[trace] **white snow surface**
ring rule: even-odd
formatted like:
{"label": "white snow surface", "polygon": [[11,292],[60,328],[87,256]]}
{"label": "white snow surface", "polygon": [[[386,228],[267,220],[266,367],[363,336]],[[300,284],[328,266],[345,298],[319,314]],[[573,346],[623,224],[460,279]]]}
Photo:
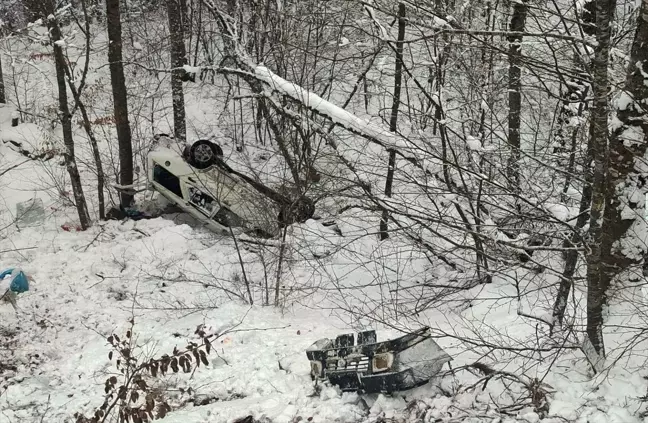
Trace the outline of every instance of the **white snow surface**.
{"label": "white snow surface", "polygon": [[[117,371],[108,358],[110,348],[106,338],[114,332],[122,337],[134,319],[133,335],[136,357],[156,357],[195,339],[194,328],[203,323],[210,332],[234,331],[216,340],[208,363],[191,374],[172,375],[148,381],[165,395],[174,409],[161,423],[228,423],[251,414],[278,423],[297,421],[367,423],[381,421],[420,422],[405,411],[412,400],[420,400],[413,408],[424,412],[423,422],[511,423],[516,422],[639,423],[645,406],[639,398],[646,394],[645,340],[639,336],[633,349],[617,360],[631,334],[618,328],[643,327],[648,303],[640,287],[632,300],[613,298],[605,334],[609,357],[600,376],[593,375],[580,350],[569,350],[557,357],[545,352],[525,356],[498,351],[487,353],[457,339],[497,343],[505,348],[554,347],[543,324],[522,314],[545,319],[550,315],[548,288],[558,286],[558,274],[496,268],[493,282],[468,289],[419,314],[402,312],[395,304],[413,304],[430,295],[430,284],[446,285],[469,282],[473,277],[450,269],[437,261],[432,264],[408,243],[396,237],[381,243],[366,233],[375,232],[379,218],[351,211],[337,218],[336,225],[343,235],[313,219],[289,229],[290,264],[281,277],[282,307],[261,306],[264,269],[255,253],[241,249],[256,305],[250,306],[235,296],[244,295],[236,247],[232,241],[168,216],[135,222],[97,222],[86,232],[67,231],[77,223],[74,209],[52,180],[65,181],[65,170],[54,160],[44,163],[28,161],[5,144],[0,144],[0,172],[17,166],[0,177],[1,266],[20,266],[33,278],[30,291],[19,296],[17,313],[10,304],[0,304],[0,423],[74,421],[74,412],[90,413],[103,402],[103,382]],[[494,379],[485,388],[480,374],[463,371],[417,389],[389,396],[345,394],[327,385],[318,394],[311,383],[305,350],[317,340],[369,328],[377,329],[379,341],[398,335],[394,327],[414,329],[429,324],[437,342],[452,356],[455,369],[479,360],[530,380],[536,378],[548,385],[548,412],[542,417],[530,406],[510,411],[506,418],[496,412],[525,394],[518,389],[518,397]],[[380,124],[358,117],[274,75],[268,68],[256,67],[255,73],[284,94],[296,97],[343,125],[415,155],[415,148]],[[37,149],[53,135],[34,123],[10,129],[8,113],[0,112],[1,139],[19,139]],[[22,228],[11,225],[17,203],[36,197],[42,199],[48,214],[42,226]],[[214,116],[208,113],[212,93],[197,87],[192,93],[187,87],[188,122],[214,122]],[[355,139],[344,146],[346,155],[356,157],[365,168],[371,164],[366,141]],[[585,300],[583,282],[578,280],[568,306],[581,323]],[[573,217],[573,208],[547,202],[546,210],[561,221]],[[219,399],[207,405],[192,404],[178,389],[190,387],[198,397]],[[95,213],[91,172],[80,162],[94,219]],[[194,136],[209,137],[213,130],[197,125],[188,129]],[[360,318],[349,311],[382,317],[388,325]],[[168,120],[158,119],[154,130],[169,132]],[[406,203],[413,213],[427,204]],[[246,161],[232,152],[229,163]],[[271,159],[254,164],[263,172]],[[42,92],[54,85],[43,80]],[[501,236],[493,222],[493,239]],[[84,146],[81,129],[74,134]],[[440,167],[431,158],[424,165]],[[445,240],[433,240],[443,250]],[[447,196],[448,208],[457,199]],[[217,284],[234,292],[228,296]],[[38,100],[49,98],[38,90]],[[540,251],[533,259],[544,262]],[[372,181],[371,172],[360,176]],[[227,155],[233,146],[223,145]]]}
{"label": "white snow surface", "polygon": [[[408,244],[395,241],[379,244],[371,237],[350,242],[366,223],[351,216],[340,218],[337,225],[346,236],[342,238],[314,220],[292,228],[291,239],[297,254],[308,263],[293,267],[290,280],[285,280],[285,290],[318,286],[323,291],[299,297],[282,309],[260,306],[262,271],[253,261],[253,254],[243,252],[257,305],[249,306],[206,284],[224,283],[242,292],[234,277],[240,267],[232,240],[160,217],[152,220],[97,223],[86,232],[65,231],[61,225],[75,221],[73,208],[53,210],[41,227],[4,229],[5,244],[16,251],[2,253],[2,266],[21,266],[33,279],[30,291],[18,297],[18,313],[8,304],[0,305],[0,341],[11,349],[0,348],[0,361],[16,367],[0,370],[0,421],[9,423],[38,421],[69,422],[76,411],[88,414],[102,403],[104,380],[115,373],[114,363],[109,362],[107,337],[113,333],[123,336],[134,318],[133,337],[138,357],[157,357],[196,338],[193,330],[202,323],[212,332],[234,331],[216,340],[208,364],[189,374],[171,375],[149,381],[165,393],[174,410],[160,422],[228,422],[250,415],[277,423],[291,423],[299,419],[315,422],[376,422],[380,418],[405,419],[408,402],[419,399],[429,421],[450,422],[458,415],[476,423],[497,421],[492,407],[485,407],[492,397],[507,404],[502,385],[493,381],[486,391],[460,391],[450,398],[435,387],[439,383],[447,392],[478,381],[472,376],[445,377],[420,388],[392,396],[345,394],[328,385],[317,394],[311,381],[305,351],[315,341],[359,329],[348,325],[344,304],[362,307],[364,303],[381,297],[380,284],[366,288],[400,266],[399,275],[413,284],[425,264],[409,252]],[[633,423],[641,421],[627,404],[637,409],[641,406],[637,398],[646,387],[642,372],[622,365],[611,368],[604,378],[591,378],[581,355],[566,353],[543,381],[552,387],[547,418],[542,419],[531,409],[520,410],[509,422],[599,421]],[[429,324],[434,332],[469,336],[474,330],[487,339],[496,329],[506,334],[513,346],[536,337],[535,324],[521,317],[503,299],[515,294],[515,287],[499,277],[493,283],[464,293],[447,308],[431,311],[419,321]],[[0,193],[7,203],[13,203],[26,175],[45,171],[30,163],[11,177],[0,179]],[[455,368],[479,359],[470,349],[443,335],[437,342],[452,356]],[[424,273],[444,284],[454,280],[460,275],[437,268]],[[331,275],[347,287],[342,298],[334,297],[335,288],[320,273]],[[380,325],[373,324],[381,341],[398,334]],[[208,405],[194,405],[189,398],[219,398]],[[17,159],[14,151],[0,147],[4,160]],[[544,370],[527,368],[527,377],[542,377]],[[42,193],[47,208],[57,202]],[[529,312],[531,306],[520,303],[518,309]],[[473,303],[470,308],[456,306],[464,302]],[[190,387],[193,395],[177,391]],[[328,257],[312,261],[313,255]]]}

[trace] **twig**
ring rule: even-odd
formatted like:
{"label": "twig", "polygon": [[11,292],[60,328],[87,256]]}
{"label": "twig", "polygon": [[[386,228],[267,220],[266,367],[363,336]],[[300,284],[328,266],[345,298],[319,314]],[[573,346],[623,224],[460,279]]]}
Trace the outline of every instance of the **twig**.
{"label": "twig", "polygon": [[50,408],[50,404],[51,394],[48,394],[47,405],[46,403],[46,408],[42,416],[41,415],[40,423],[43,423],[46,415]]}
{"label": "twig", "polygon": [[104,229],[102,226],[101,229],[89,244],[86,245],[82,252],[86,252],[91,245],[95,242],[102,233],[104,233]]}
{"label": "twig", "polygon": [[36,249],[38,247],[24,247],[22,248],[17,248],[6,250],[0,251],[0,255],[1,254],[9,252],[21,251],[28,250]]}
{"label": "twig", "polygon": [[254,301],[251,292],[249,281],[247,277],[243,260],[240,251],[236,237],[233,232],[231,226],[228,226],[231,235],[234,241],[235,246],[237,253],[244,281],[249,299],[250,305],[254,305]]}
{"label": "twig", "polygon": [[22,165],[23,164],[28,162],[32,160],[29,159],[24,161],[9,167],[1,172],[0,171],[0,176],[2,176],[9,172],[10,171]]}

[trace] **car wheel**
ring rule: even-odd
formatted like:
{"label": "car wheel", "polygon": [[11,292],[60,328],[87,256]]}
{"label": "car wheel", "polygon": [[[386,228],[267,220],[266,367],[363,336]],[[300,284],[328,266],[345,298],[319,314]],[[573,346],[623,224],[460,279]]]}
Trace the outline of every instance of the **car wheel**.
{"label": "car wheel", "polygon": [[217,163],[218,159],[222,158],[223,152],[220,146],[207,140],[198,140],[190,147],[189,156],[191,165],[199,169],[206,169]]}

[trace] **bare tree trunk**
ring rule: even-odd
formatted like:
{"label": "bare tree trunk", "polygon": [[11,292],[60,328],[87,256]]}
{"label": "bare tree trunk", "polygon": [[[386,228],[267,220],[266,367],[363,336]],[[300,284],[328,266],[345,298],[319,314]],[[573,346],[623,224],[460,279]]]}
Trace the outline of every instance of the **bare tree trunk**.
{"label": "bare tree trunk", "polygon": [[[573,285],[573,279],[579,259],[579,253],[575,248],[583,243],[581,231],[589,221],[589,211],[591,199],[593,175],[591,169],[594,151],[591,146],[592,138],[588,137],[587,154],[583,168],[583,184],[578,216],[573,233],[570,238],[563,241],[563,248],[571,248],[565,255],[565,263],[561,277],[559,287],[553,307],[552,322],[554,326],[562,327],[570,292]],[[561,200],[566,201],[567,193],[571,184],[572,173],[576,167],[576,159],[578,135],[584,125],[579,123],[576,127],[566,128],[572,113],[568,103],[563,103],[558,121],[559,127],[554,137],[559,144],[554,149],[554,153],[562,153],[566,148],[565,129],[568,129],[568,135],[571,141],[567,166],[567,173],[563,189],[561,193]],[[585,100],[590,87],[572,80],[572,84],[567,89],[566,101],[579,101],[577,116],[583,116],[587,105]],[[577,69],[582,69],[582,60],[575,55],[574,63]]]}
{"label": "bare tree trunk", "polygon": [[[394,91],[390,121],[390,131],[395,133],[397,129],[398,111],[399,113],[402,79],[403,55],[403,45],[405,34],[406,19],[405,21],[406,12],[405,5],[400,2],[399,7],[398,20],[399,24],[398,37],[396,45],[396,55]],[[396,155],[395,151],[389,151],[389,158],[385,190],[385,195],[388,199],[392,194],[392,189],[395,167]],[[380,239],[384,240],[389,237],[388,230],[388,211],[384,209],[382,215],[380,225]]]}
{"label": "bare tree trunk", "polygon": [[[579,208],[579,212],[572,236],[563,242],[563,248],[573,248],[565,255],[565,265],[562,273],[558,291],[553,305],[552,324],[559,327],[563,325],[565,314],[570,292],[573,284],[573,279],[577,266],[579,253],[575,248],[583,243],[582,237],[580,232],[588,222],[590,216],[587,210],[590,208],[592,197],[592,185],[594,176],[591,168],[594,161],[595,149],[591,146],[594,139],[590,136],[588,141],[587,150],[587,156],[583,168],[584,173],[583,177],[584,181]],[[575,146],[572,146],[571,156],[575,155]],[[571,135],[575,140],[575,134]]]}
{"label": "bare tree trunk", "polygon": [[[507,166],[507,174],[510,188],[515,192],[519,192],[520,188],[520,179],[519,168],[521,139],[520,135],[521,119],[521,49],[522,35],[513,35],[508,37],[509,44],[509,77],[508,86],[509,102],[508,125],[508,142],[510,149],[510,154]],[[525,23],[528,9],[527,0],[513,3],[513,11],[510,24],[510,31],[515,32],[523,32],[525,28]]]}
{"label": "bare tree trunk", "polygon": [[[122,59],[122,41],[120,7],[120,0],[106,0],[107,24],[109,41],[108,54],[114,105],[114,114],[118,140],[120,165],[119,176],[119,183],[123,186],[129,186],[133,184],[133,158],[131,134],[128,118],[128,111],[127,94]],[[126,207],[130,206],[133,200],[133,195],[122,191],[121,196],[121,206]]]}
{"label": "bare tree trunk", "polygon": [[[100,219],[104,220],[106,218],[105,207],[105,198],[104,194],[105,184],[105,174],[104,172],[97,140],[92,129],[91,122],[84,104],[81,100],[79,94],[74,94],[75,89],[73,93],[82,116],[84,129],[88,137],[90,142],[97,173],[98,210]],[[72,91],[72,83],[69,84]]]}
{"label": "bare tree trunk", "polygon": [[285,225],[282,230],[282,238],[279,253],[277,269],[275,284],[275,294],[274,305],[279,307],[280,300],[279,302],[280,295],[281,279],[283,271],[283,264],[286,246],[285,244],[286,240],[287,232],[288,227]]}
{"label": "bare tree trunk", "polygon": [[85,61],[82,75],[78,87],[75,83],[70,66],[66,65],[65,69],[68,85],[73,95],[76,105],[82,116],[84,130],[88,136],[92,151],[97,173],[97,185],[98,207],[99,216],[102,220],[106,218],[105,207],[105,198],[104,194],[105,184],[105,175],[97,140],[92,129],[91,122],[85,106],[81,99],[81,95],[84,88],[89,67],[90,43],[90,18],[87,8],[86,0],[81,0],[81,5],[83,9],[85,22],[85,32],[86,42]]}
{"label": "bare tree trunk", "polygon": [[62,126],[65,149],[64,157],[66,166],[70,179],[81,228],[85,231],[90,225],[90,219],[78,169],[75,154],[75,149],[72,130],[71,116],[68,104],[65,69],[66,65],[64,53],[61,45],[57,44],[57,41],[61,40],[61,34],[58,22],[55,17],[48,20],[48,26],[53,44],[55,59],[55,65],[58,89],[59,109],[59,116]]}
{"label": "bare tree trunk", "polygon": [[1,55],[0,56],[0,103],[6,103],[6,99],[5,88],[3,72],[2,68],[2,64]]}
{"label": "bare tree trunk", "polygon": [[231,227],[232,226],[228,226],[230,234],[234,242],[238,257],[242,273],[243,280],[245,285],[248,296],[249,302],[250,305],[254,305],[254,300],[252,294],[251,295],[250,283],[248,279],[244,264],[238,243],[237,239]]}
{"label": "bare tree trunk", "polygon": [[591,181],[592,177],[590,169],[592,160],[588,160],[584,167],[586,170],[585,181],[579,209],[579,213],[574,230],[573,236],[563,242],[563,248],[572,248],[566,253],[565,264],[561,277],[559,287],[553,307],[552,320],[552,325],[562,326],[564,322],[565,313],[578,261],[578,251],[574,248],[583,243],[579,232],[583,229],[588,220],[589,215],[587,211],[590,206],[591,196]]}
{"label": "bare tree trunk", "polygon": [[189,32],[191,29],[191,25],[188,5],[186,0],[179,0],[179,7],[181,20],[182,24],[183,32]]}
{"label": "bare tree trunk", "polygon": [[178,0],[166,0],[171,44],[171,65],[173,69],[171,80],[172,96],[174,119],[174,135],[177,141],[183,143],[186,141],[186,130],[185,111],[183,87],[183,79],[186,72],[182,68],[186,63],[186,50],[184,42],[184,33],[181,12],[181,6]]}
{"label": "bare tree trunk", "polygon": [[610,194],[608,179],[608,119],[609,107],[608,100],[609,82],[608,69],[612,19],[616,2],[615,0],[597,0],[597,42],[591,67],[593,82],[593,103],[590,132],[594,161],[590,226],[588,234],[587,275],[588,292],[587,297],[587,337],[585,350],[595,370],[599,371],[605,355],[603,332],[603,308],[606,302],[606,294],[611,275],[605,264],[611,252],[611,239],[610,232],[602,228],[607,226],[606,217],[606,204]]}
{"label": "bare tree trunk", "polygon": [[639,263],[645,256],[647,247],[644,242],[647,230],[645,218],[645,203],[648,190],[647,184],[644,158],[647,151],[648,135],[648,54],[648,0],[642,0],[637,20],[637,28],[630,55],[629,65],[624,88],[618,99],[616,114],[620,125],[612,132],[610,140],[610,169],[609,184],[612,197],[609,205],[610,213],[610,224],[607,230],[611,236],[614,247],[610,256],[609,270],[617,274],[632,264]]}

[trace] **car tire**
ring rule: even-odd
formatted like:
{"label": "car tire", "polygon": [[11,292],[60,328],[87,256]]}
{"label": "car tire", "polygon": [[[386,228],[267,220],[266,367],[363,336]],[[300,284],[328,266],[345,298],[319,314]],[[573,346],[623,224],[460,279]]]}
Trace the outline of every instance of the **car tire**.
{"label": "car tire", "polygon": [[222,158],[223,154],[222,148],[218,145],[208,140],[199,140],[192,144],[189,150],[189,154],[190,164],[197,169],[206,169],[212,166],[218,162],[218,160]]}

